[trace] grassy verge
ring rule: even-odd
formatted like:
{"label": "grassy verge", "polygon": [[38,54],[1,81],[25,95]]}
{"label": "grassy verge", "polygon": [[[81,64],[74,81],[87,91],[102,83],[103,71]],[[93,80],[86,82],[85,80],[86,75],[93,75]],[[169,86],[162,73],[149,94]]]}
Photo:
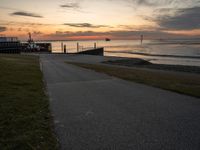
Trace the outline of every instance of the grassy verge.
{"label": "grassy verge", "polygon": [[176,65],[159,64],[153,64],[145,60],[140,59],[136,58],[129,58],[125,59],[115,60],[111,61],[113,60],[102,62],[106,64],[125,66],[139,68],[144,68],[160,70],[173,71],[183,72],[192,73],[200,74],[200,67],[198,66],[192,66]]}
{"label": "grassy verge", "polygon": [[132,68],[114,67],[102,65],[92,64],[77,63],[67,62],[68,63],[81,67],[94,70],[98,72],[105,73],[109,75],[117,77],[123,79],[136,82],[141,83],[168,90],[174,91],[180,93],[197,97],[200,97],[200,75],[191,74],[187,74],[183,73],[184,74],[171,72],[170,71],[166,72],[157,70],[158,71],[152,70]]}
{"label": "grassy verge", "polygon": [[42,79],[42,74],[39,67],[39,58],[32,56],[10,55],[0,55],[0,150],[8,149],[31,150],[29,149],[46,150],[57,149],[57,144],[56,139],[52,131],[51,121],[51,117],[49,111],[49,106],[48,99],[44,92],[44,87]]}

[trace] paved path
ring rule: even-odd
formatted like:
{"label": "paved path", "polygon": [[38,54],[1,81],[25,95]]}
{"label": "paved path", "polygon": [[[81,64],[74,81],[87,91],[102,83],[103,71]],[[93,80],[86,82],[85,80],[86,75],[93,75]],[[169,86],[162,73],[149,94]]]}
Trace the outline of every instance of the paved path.
{"label": "paved path", "polygon": [[159,89],[118,79],[81,68],[70,65],[64,63],[64,61],[76,60],[85,62],[92,61],[100,61],[105,58],[96,57],[82,56],[50,55],[41,55],[41,64],[50,97],[50,103],[55,122],[55,129],[61,145],[61,149],[66,150],[162,150],[200,150],[200,99],[190,97]]}

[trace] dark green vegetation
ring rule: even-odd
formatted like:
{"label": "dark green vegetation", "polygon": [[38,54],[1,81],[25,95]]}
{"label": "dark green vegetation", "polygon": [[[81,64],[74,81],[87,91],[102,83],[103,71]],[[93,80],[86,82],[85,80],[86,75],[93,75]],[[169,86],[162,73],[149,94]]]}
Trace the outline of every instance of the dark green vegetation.
{"label": "dark green vegetation", "polygon": [[52,131],[51,121],[51,117],[49,111],[49,104],[48,99],[44,92],[44,85],[42,79],[42,74],[40,70],[39,62],[39,58],[35,56],[8,55],[0,55],[0,149],[3,150],[5,149],[28,150],[32,149],[43,150],[57,149],[57,142]]}
{"label": "dark green vegetation", "polygon": [[193,74],[177,72],[166,71],[158,70],[146,69],[134,68],[130,68],[111,66],[92,64],[76,63],[68,62],[68,63],[81,67],[94,70],[98,72],[105,73],[109,75],[117,77],[123,79],[136,82],[145,84],[157,87],[168,90],[174,91],[180,93],[197,97],[200,97],[200,75],[198,74]]}

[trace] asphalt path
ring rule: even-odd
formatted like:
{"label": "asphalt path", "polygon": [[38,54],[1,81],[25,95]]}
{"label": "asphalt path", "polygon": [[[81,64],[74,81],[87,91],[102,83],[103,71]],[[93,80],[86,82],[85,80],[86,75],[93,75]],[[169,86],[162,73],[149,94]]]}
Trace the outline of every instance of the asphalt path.
{"label": "asphalt path", "polygon": [[110,58],[101,57],[57,55],[52,55],[44,54],[40,56],[41,64],[41,68],[43,72],[50,100],[51,111],[54,118],[55,130],[59,140],[62,150],[162,150],[200,150],[200,99],[144,85],[126,81],[112,77],[89,70],[66,64],[65,61],[74,61],[92,63],[96,63]]}

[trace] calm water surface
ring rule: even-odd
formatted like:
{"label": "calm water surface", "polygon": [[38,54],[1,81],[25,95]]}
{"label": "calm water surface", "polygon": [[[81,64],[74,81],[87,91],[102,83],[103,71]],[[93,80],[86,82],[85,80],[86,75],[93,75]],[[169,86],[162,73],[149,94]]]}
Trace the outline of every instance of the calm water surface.
{"label": "calm water surface", "polygon": [[[153,63],[168,64],[190,65],[195,66],[200,66],[200,40],[187,40],[183,41],[179,40],[167,41],[147,41],[149,40],[144,41],[142,45],[141,45],[140,41],[134,40],[114,40],[109,42],[103,41],[63,41],[63,44],[65,44],[68,52],[76,52],[77,50],[77,43],[79,43],[79,50],[81,51],[92,48],[94,47],[94,43],[96,43],[97,47],[104,47],[105,49],[105,56],[116,56],[120,57],[137,58],[142,58],[149,61]],[[62,52],[61,49],[61,41],[53,41],[55,42],[51,42],[52,46],[53,52]]]}

